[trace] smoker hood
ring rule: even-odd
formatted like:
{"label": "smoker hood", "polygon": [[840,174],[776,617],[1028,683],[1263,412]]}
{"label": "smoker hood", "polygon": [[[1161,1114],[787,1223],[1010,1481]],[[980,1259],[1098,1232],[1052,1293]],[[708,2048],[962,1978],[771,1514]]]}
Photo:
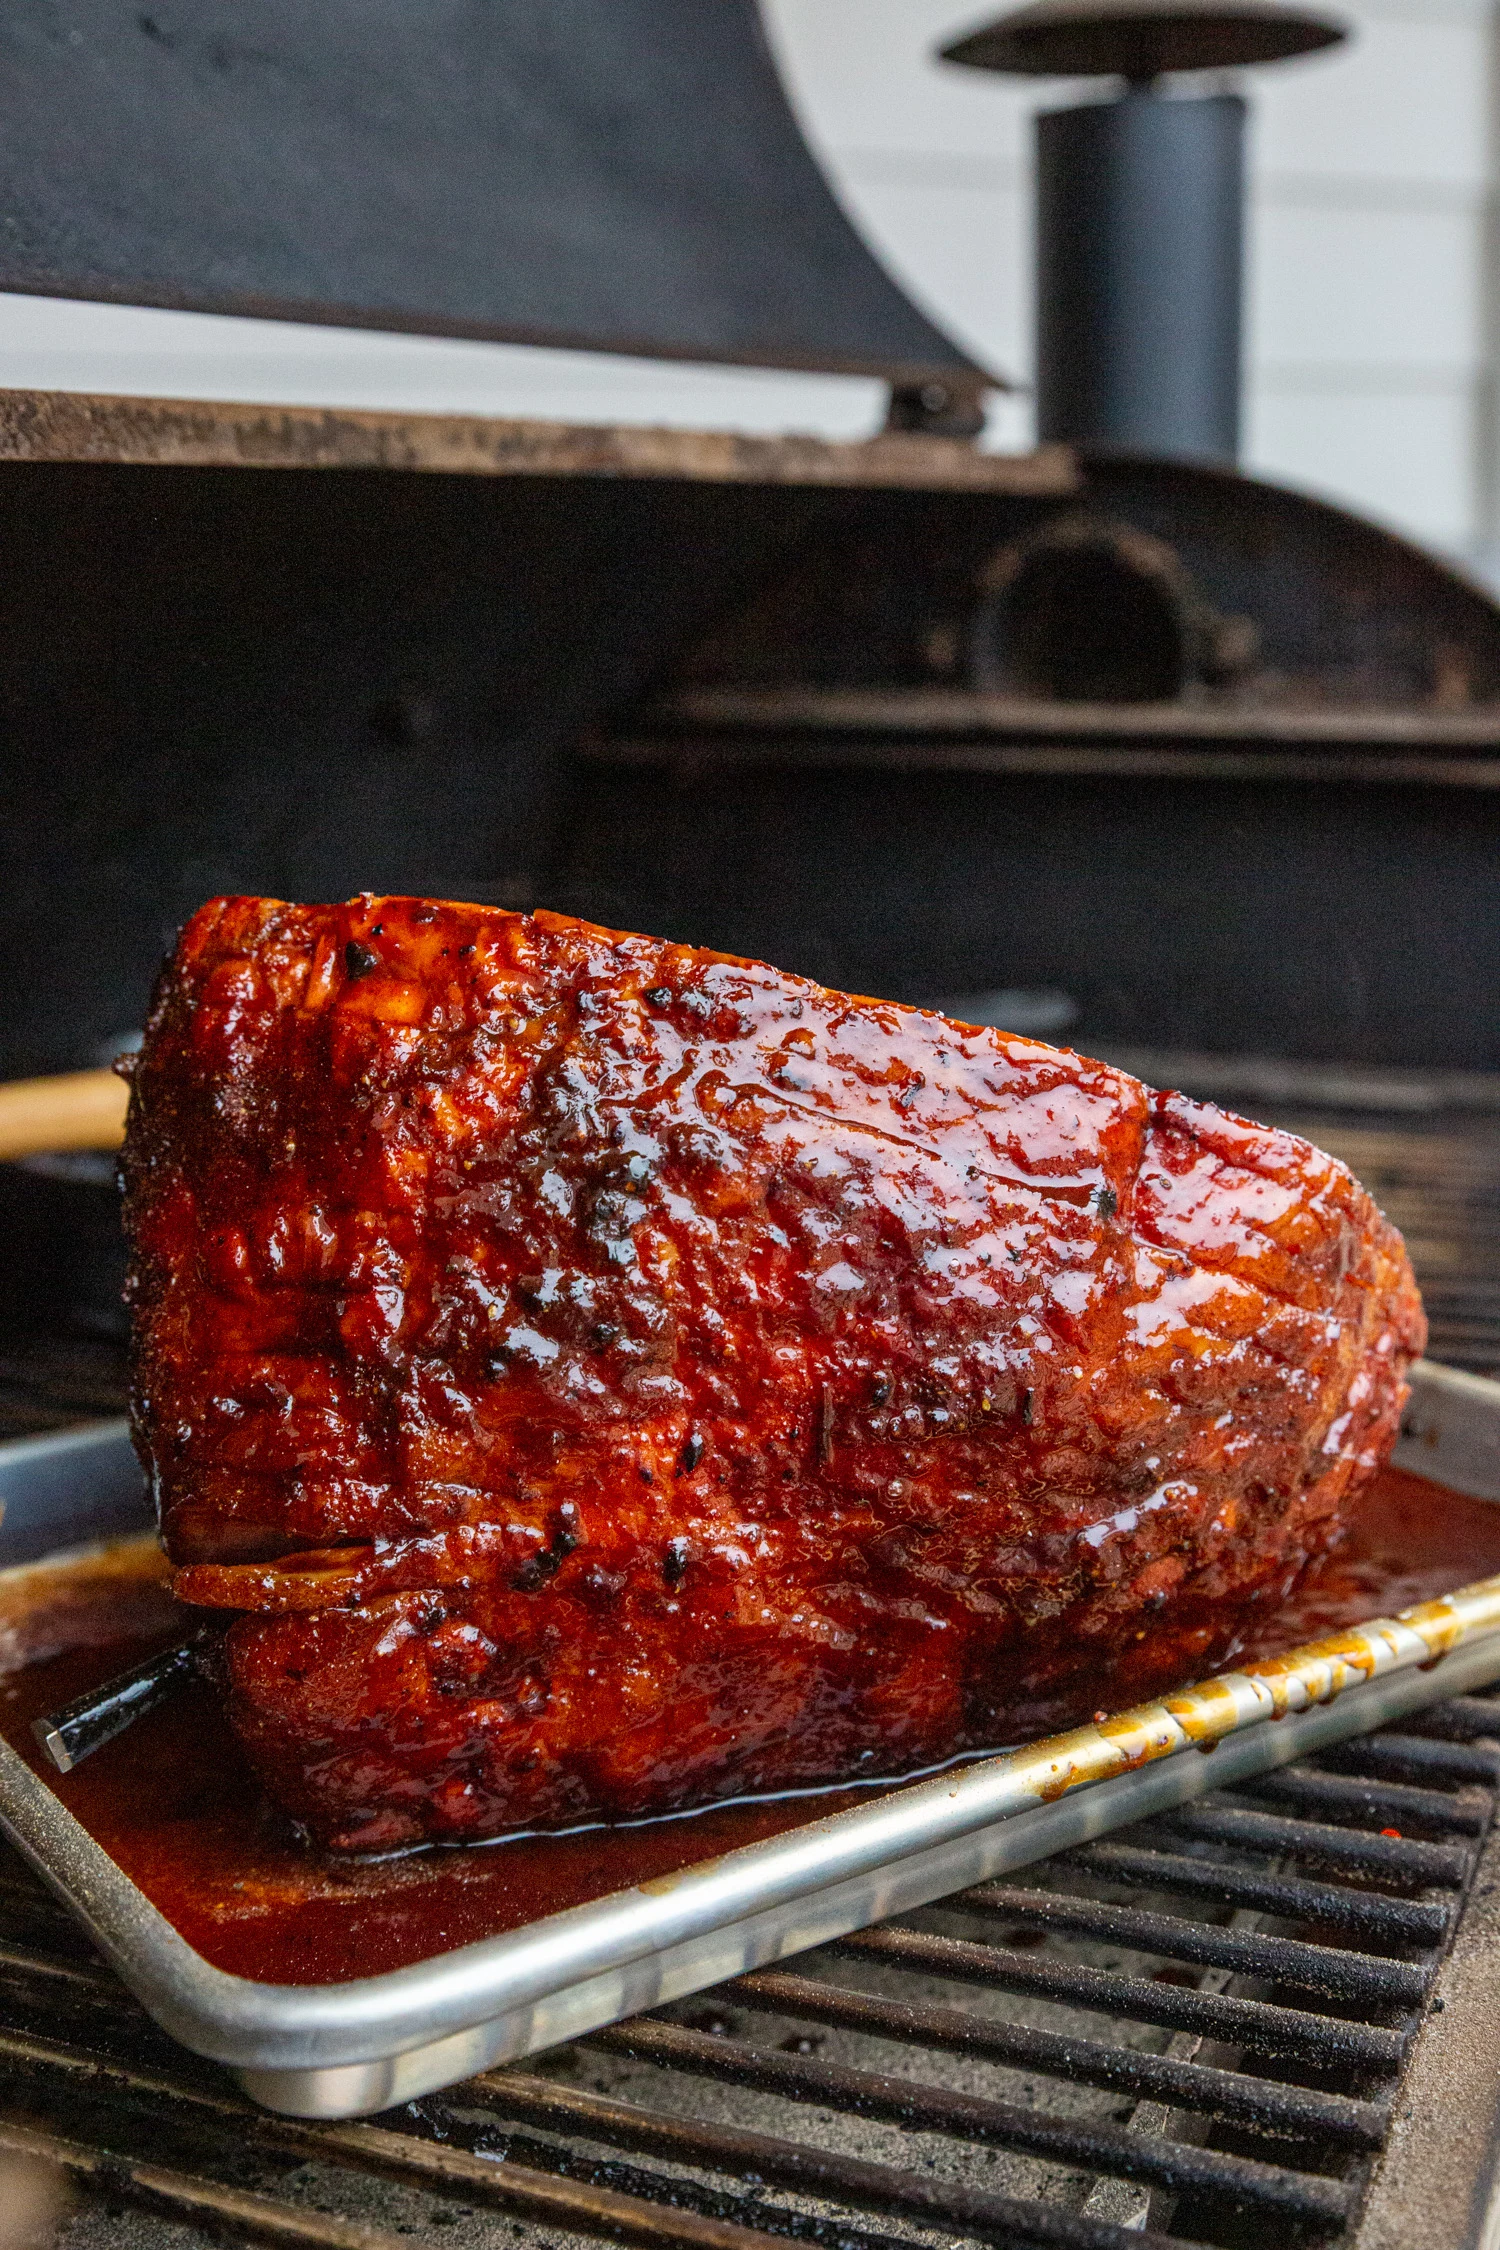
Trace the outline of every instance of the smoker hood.
{"label": "smoker hood", "polygon": [[963,391],[995,380],[911,304],[854,232],[799,134],[751,0],[539,0],[504,8],[482,0],[319,0],[154,0],[149,11],[93,0],[15,0],[0,24],[0,290],[623,352],[875,374],[902,385],[943,377]]}

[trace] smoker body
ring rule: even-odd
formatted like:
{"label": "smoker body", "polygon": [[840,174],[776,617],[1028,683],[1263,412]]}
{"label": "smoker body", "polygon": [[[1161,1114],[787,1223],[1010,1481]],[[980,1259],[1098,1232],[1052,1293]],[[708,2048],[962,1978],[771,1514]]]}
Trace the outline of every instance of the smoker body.
{"label": "smoker body", "polygon": [[[534,904],[758,955],[840,985],[920,1001],[1035,984],[1073,995],[1076,1039],[1452,1069],[1500,1070],[1500,1037],[1490,1000],[1500,968],[1500,610],[1408,544],[1323,505],[1229,474],[1149,461],[990,458],[933,438],[830,447],[225,409],[83,409],[12,399],[0,415],[0,640],[7,652],[0,929],[12,975],[0,1067],[9,1076],[92,1064],[140,1020],[156,961],[182,918],[215,891],[330,897],[368,886]],[[1177,672],[1131,698],[1068,693],[1068,638],[1102,641],[1142,591],[1181,612]],[[1034,604],[1061,644],[1052,694],[1008,671],[1020,568],[1041,549],[1055,558]],[[1071,609],[1069,533],[1082,525],[1111,567]],[[446,431],[464,468],[415,466]]]}

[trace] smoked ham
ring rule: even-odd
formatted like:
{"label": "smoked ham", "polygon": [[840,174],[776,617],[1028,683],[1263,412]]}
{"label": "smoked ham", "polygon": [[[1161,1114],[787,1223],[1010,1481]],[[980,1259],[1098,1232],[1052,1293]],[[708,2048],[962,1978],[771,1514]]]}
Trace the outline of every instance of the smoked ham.
{"label": "smoked ham", "polygon": [[183,1601],[231,1614],[220,1667],[234,1725],[272,1795],[322,1843],[358,1851],[661,1813],[709,1800],[908,1772],[1197,1674],[1227,1652],[1250,1604],[1284,1596],[1390,1449],[1425,1322],[1401,1240],[1343,1166],[1305,1144],[1037,1043],[825,988],[760,964],[542,914],[367,896],[338,907],[224,898],[194,916],[163,974],[134,1076],[125,1164],[135,1330],[135,1428]]}

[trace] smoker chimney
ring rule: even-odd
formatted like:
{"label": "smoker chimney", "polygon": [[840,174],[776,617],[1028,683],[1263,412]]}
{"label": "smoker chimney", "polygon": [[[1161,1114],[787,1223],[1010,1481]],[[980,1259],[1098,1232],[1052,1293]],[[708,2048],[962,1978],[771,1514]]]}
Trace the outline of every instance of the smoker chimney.
{"label": "smoker chimney", "polygon": [[1125,81],[1119,96],[1037,117],[1037,397],[1039,437],[1093,447],[1199,459],[1234,460],[1240,443],[1245,101],[1237,94],[1176,95],[1161,84],[1170,74],[1262,64],[1339,43],[1349,34],[1337,19],[1268,0],[1037,0],[942,49],[946,61],[1015,75],[1108,77]]}

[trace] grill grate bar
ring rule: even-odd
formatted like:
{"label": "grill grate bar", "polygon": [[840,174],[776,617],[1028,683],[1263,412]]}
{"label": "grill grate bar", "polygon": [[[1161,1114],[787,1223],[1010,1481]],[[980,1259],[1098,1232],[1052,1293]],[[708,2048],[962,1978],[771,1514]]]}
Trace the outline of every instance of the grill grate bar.
{"label": "grill grate bar", "polygon": [[62,1905],[46,1891],[19,1860],[12,1860],[0,1869],[0,1897],[56,1919],[76,1934],[77,1926]]}
{"label": "grill grate bar", "polygon": [[1256,2053],[1313,2066],[1351,2067],[1390,2072],[1399,2068],[1409,2043],[1408,2033],[1226,1994],[1210,1993],[1109,1972],[1079,1963],[1029,1960],[987,1945],[886,1926],[840,1939],[831,1951],[939,1977],[1039,1997],[1105,2016],[1194,2033]]}
{"label": "grill grate bar", "polygon": [[1411,1715],[1404,1723],[1414,1731],[1465,1742],[1483,1738],[1500,1738],[1500,1701],[1473,1697],[1455,1697],[1446,1703],[1432,1707],[1424,1713]]}
{"label": "grill grate bar", "polygon": [[[927,2179],[921,2174],[806,2147],[803,2143],[654,2114],[511,2072],[495,2071],[469,2082],[454,2095],[415,2105],[411,2114],[443,2117],[443,2145],[449,2149],[475,2096],[491,2111],[531,2121],[557,2133],[583,2127],[566,2113],[569,2102],[594,2103],[590,2135],[614,2146],[761,2183],[774,2182],[808,2195],[880,2212],[900,2211],[917,2222],[1024,2250],[1122,2250],[1144,2238],[1083,2214]],[[19,2065],[30,2093],[36,2074],[70,2073],[91,2088],[100,2083],[144,2103],[200,2111],[211,2123],[232,2127],[235,2146],[265,2147],[386,2175],[437,2192],[479,2198],[498,2175],[482,2155],[483,2173],[432,2174],[432,2143],[378,2126],[306,2125],[262,2112],[208,2080],[184,2080],[150,2055],[84,2050],[59,2040],[50,2021],[45,2034],[0,2028],[0,2083]],[[509,2146],[504,2177],[516,2193],[486,2198],[507,2211],[544,2198],[549,2187],[576,2184],[530,2168]],[[625,2241],[647,2240],[642,2230],[621,2224],[615,2204],[655,2211],[658,2204],[611,2191],[592,2230]],[[759,2225],[777,2215],[760,2208],[755,2232],[725,2221],[720,2235],[738,2238],[739,2250],[765,2240]],[[716,2250],[699,2233],[664,2228],[657,2239],[686,2250]],[[589,2232],[588,2212],[537,2209],[529,2215]],[[121,2010],[152,2038],[153,2026],[126,1993],[114,1986]],[[836,2237],[835,2250],[879,2250],[845,2230]],[[1203,2250],[1174,2236],[1150,2235],[1161,2250]],[[604,2130],[616,2110],[622,2130]],[[736,2250],[725,2238],[717,2250]]]}
{"label": "grill grate bar", "polygon": [[1389,2006],[1415,2006],[1425,1995],[1433,1973],[1430,1966],[1391,1960],[1250,1931],[1197,1922],[1140,1908],[1107,1905],[1058,1893],[1014,1886],[988,1885],[961,1893],[946,1905],[993,1917],[1068,1931],[1138,1952],[1213,1967],[1342,2000]]}
{"label": "grill grate bar", "polygon": [[1324,1752],[1322,1762],[1330,1772],[1351,1772],[1380,1779],[1415,1780],[1425,1785],[1431,1777],[1458,1784],[1472,1782],[1493,1791],[1500,1782],[1500,1750],[1475,1742],[1456,1742],[1391,1732],[1365,1740],[1358,1740]]}
{"label": "grill grate bar", "polygon": [[212,2231],[229,2230],[267,2243],[294,2246],[294,2250],[411,2250],[407,2238],[335,2215],[314,2211],[163,2166],[130,2158],[0,2116],[0,2151],[60,2169],[71,2177],[93,2183],[112,2199],[126,2200],[164,2218],[205,2225]]}
{"label": "grill grate bar", "polygon": [[241,2098],[189,2078],[121,2062],[51,2039],[0,2029],[0,2073],[22,2081],[28,2099],[34,2099],[38,2079],[68,2082],[89,2095],[103,2090],[172,2122],[186,2111],[229,2132],[236,2147],[293,2154],[303,2161],[322,2161],[495,2207],[517,2218],[643,2246],[645,2250],[764,2250],[765,2233],[675,2204],[656,2201],[533,2169],[514,2160],[500,2164],[444,2143],[370,2124],[306,2124],[257,2110]]}
{"label": "grill grate bar", "polygon": [[[1166,2237],[1132,2232],[1070,2212],[739,2128],[683,2119],[519,2072],[495,2071],[477,2078],[462,2090],[465,2107],[475,2094],[497,2113],[547,2131],[579,2133],[593,2142],[849,2204],[882,2214],[898,2214],[946,2230],[1006,2244],[1035,2244],[1048,2250],[1120,2250],[1125,2243],[1168,2246]],[[1174,2239],[1168,2250],[1190,2250]]]}
{"label": "grill grate bar", "polygon": [[1326,1772],[1283,1768],[1236,1785],[1234,1796],[1268,1797],[1296,1805],[1324,1819],[1342,1819],[1377,1831],[1409,1824],[1441,1833],[1465,1835],[1477,1839],[1486,1834],[1491,1814],[1491,1800],[1458,1800],[1434,1789],[1368,1781]]}
{"label": "grill grate bar", "polygon": [[1322,1824],[1215,1802],[1203,1802],[1161,1815],[1135,1832],[1209,1841],[1272,1857],[1295,1857],[1299,1861],[1401,1883],[1461,1890],[1472,1872],[1475,1854],[1463,1845],[1429,1843],[1408,1838],[1367,1835]]}
{"label": "grill grate bar", "polygon": [[28,1978],[37,1978],[81,1988],[93,1999],[129,2004],[124,1990],[113,1976],[97,1963],[64,1958],[12,1943],[0,1943],[0,1970]]}
{"label": "grill grate bar", "polygon": [[1433,1902],[1391,1898],[1204,1859],[1195,1859],[1125,1844],[1103,1843],[1086,1846],[1065,1855],[1066,1862],[1099,1879],[1136,1885],[1150,1892],[1162,1891],[1207,1897],[1221,1903],[1259,1908],[1285,1919],[1296,1918],[1394,1945],[1430,1946],[1442,1943],[1448,1932],[1453,1912],[1451,1901]]}
{"label": "grill grate bar", "polygon": [[725,1997],[754,2010],[1016,2066],[1281,2133],[1328,2137],[1367,2147],[1379,2146],[1389,2123],[1389,2105],[1279,2083],[1170,2056],[1153,2054],[993,2019],[938,2004],[891,2001],[792,1973],[772,1971],[751,1974],[724,1988]]}
{"label": "grill grate bar", "polygon": [[1056,2163],[1168,2189],[1220,2196],[1244,2206],[1326,2221],[1344,2216],[1350,2208],[1350,2190],[1341,2180],[1135,2133],[1116,2123],[1068,2119],[895,2076],[773,2050],[667,2023],[640,2020],[589,2036],[585,2044],[702,2077],[952,2137],[1016,2150]]}

